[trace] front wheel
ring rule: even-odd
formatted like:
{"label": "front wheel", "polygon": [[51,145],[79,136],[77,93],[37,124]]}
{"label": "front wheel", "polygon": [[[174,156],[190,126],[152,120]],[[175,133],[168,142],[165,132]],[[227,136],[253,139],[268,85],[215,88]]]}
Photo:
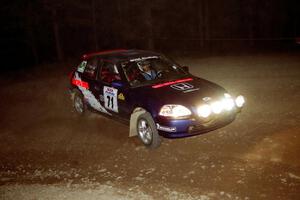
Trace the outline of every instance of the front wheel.
{"label": "front wheel", "polygon": [[150,113],[147,112],[140,115],[137,120],[137,132],[139,137],[145,146],[149,148],[154,149],[159,147],[161,143],[161,139],[156,128],[155,123]]}

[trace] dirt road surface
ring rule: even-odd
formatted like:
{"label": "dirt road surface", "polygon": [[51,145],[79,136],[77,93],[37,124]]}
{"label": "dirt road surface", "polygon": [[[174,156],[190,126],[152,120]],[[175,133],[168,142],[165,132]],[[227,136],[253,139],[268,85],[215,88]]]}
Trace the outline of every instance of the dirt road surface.
{"label": "dirt road surface", "polygon": [[0,104],[0,199],[148,199],[198,199],[202,200],[227,199],[245,200],[260,199],[300,199],[300,54],[279,54],[260,55],[211,57],[205,58],[196,55],[177,59],[179,63],[190,66],[191,73],[215,82],[223,86],[233,94],[243,94],[247,101],[244,109],[234,122],[224,128],[194,137],[179,139],[164,139],[161,147],[155,150],[147,150],[137,138],[128,138],[128,127],[124,125],[101,116],[93,114],[85,118],[79,118],[74,114],[67,91],[68,75],[72,66],[68,65],[50,65],[1,75]]}

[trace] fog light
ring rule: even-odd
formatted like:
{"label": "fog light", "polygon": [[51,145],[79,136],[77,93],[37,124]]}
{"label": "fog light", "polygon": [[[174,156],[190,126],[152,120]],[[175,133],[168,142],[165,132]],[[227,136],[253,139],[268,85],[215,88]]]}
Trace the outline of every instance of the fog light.
{"label": "fog light", "polygon": [[211,107],[209,105],[205,104],[205,105],[200,106],[197,110],[199,116],[206,118],[207,117],[211,114]]}
{"label": "fog light", "polygon": [[236,98],[235,102],[238,108],[239,107],[240,108],[244,105],[245,101],[244,97],[241,95],[240,95]]}
{"label": "fog light", "polygon": [[213,113],[217,114],[221,113],[221,112],[223,109],[222,103],[219,101],[217,101],[211,104],[211,105]]}
{"label": "fog light", "polygon": [[222,104],[224,109],[228,111],[232,110],[233,106],[234,108],[234,103],[233,99],[229,98],[225,98],[224,100],[223,98]]}

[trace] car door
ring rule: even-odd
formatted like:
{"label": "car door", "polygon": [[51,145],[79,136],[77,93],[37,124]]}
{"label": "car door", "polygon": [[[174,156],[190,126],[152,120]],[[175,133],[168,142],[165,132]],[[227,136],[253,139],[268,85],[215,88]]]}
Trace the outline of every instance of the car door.
{"label": "car door", "polygon": [[100,99],[104,106],[112,115],[117,116],[125,120],[129,120],[128,114],[129,110],[126,98],[128,98],[127,94],[128,88],[125,81],[123,80],[118,68],[116,64],[112,62],[108,61],[103,61],[100,69],[98,75],[98,84],[102,89],[102,91],[99,91],[99,95]]}
{"label": "car door", "polygon": [[87,87],[82,91],[86,102],[89,107],[95,110],[104,113],[109,114],[111,113],[107,111],[103,105],[100,100],[99,94],[102,89],[97,80],[98,74],[98,70],[100,63],[98,58],[96,57],[92,57],[85,62],[87,62],[84,68],[84,70],[81,78],[84,82],[88,83],[88,87]]}

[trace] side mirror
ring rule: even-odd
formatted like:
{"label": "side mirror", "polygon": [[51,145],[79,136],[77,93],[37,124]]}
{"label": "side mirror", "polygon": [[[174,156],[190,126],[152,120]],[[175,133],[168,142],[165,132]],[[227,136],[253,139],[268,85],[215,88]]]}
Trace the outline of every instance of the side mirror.
{"label": "side mirror", "polygon": [[189,67],[187,66],[183,66],[182,68],[185,72],[189,73]]}
{"label": "side mirror", "polygon": [[120,80],[114,80],[114,82],[113,80],[111,84],[112,86],[112,87],[116,88],[120,88],[124,87],[124,83]]}

